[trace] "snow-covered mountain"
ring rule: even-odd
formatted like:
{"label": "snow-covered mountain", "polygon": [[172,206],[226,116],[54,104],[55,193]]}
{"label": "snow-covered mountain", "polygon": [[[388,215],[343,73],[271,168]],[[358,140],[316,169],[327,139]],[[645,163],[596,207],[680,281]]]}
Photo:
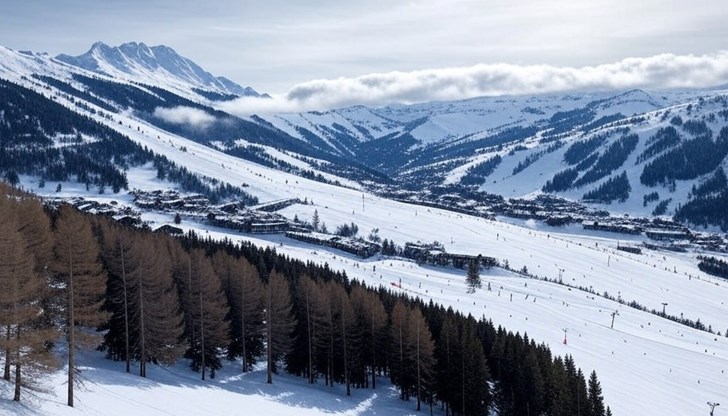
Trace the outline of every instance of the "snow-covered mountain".
{"label": "snow-covered mountain", "polygon": [[[328,111],[240,117],[218,110],[216,99],[229,94],[219,80],[170,49],[130,43],[114,48],[97,43],[89,53],[76,58],[60,58],[0,48],[0,75],[23,84],[31,84],[66,94],[76,104],[84,102],[114,112],[128,111],[155,126],[253,162],[329,182],[364,184],[371,189],[394,188],[426,191],[435,187],[456,187],[455,192],[481,191],[513,198],[529,198],[545,192],[574,200],[583,200],[616,213],[672,215],[692,225],[728,227],[725,214],[705,212],[707,207],[728,199],[728,188],[721,186],[709,192],[700,186],[714,178],[720,184],[728,162],[723,130],[728,124],[725,107],[728,95],[725,89],[668,91],[582,92],[528,96],[486,97],[457,101],[374,107],[356,106]],[[681,169],[674,169],[678,154],[683,154]]]}
{"label": "snow-covered mountain", "polygon": [[[265,116],[268,123],[305,142],[328,146],[334,153],[366,162],[368,167],[384,172],[405,188],[414,189],[442,186],[458,186],[513,198],[529,198],[546,192],[575,200],[591,201],[613,212],[641,215],[661,214],[674,215],[695,224],[728,226],[728,222],[696,214],[696,206],[706,206],[705,198],[694,191],[712,179],[721,182],[728,164],[726,89],[713,90],[629,91],[505,97],[486,97],[460,101],[387,106],[378,109],[358,106],[328,111]],[[714,191],[712,205],[728,199],[728,188]],[[598,195],[615,183],[625,188],[622,194]],[[620,145],[629,144],[621,154]]]}
{"label": "snow-covered mountain", "polygon": [[[384,256],[362,259],[335,249],[307,244],[281,235],[254,235],[210,226],[200,218],[185,218],[179,227],[215,238],[266,246],[289,257],[324,264],[375,287],[399,281],[398,291],[494,321],[548,345],[556,355],[571,354],[582,369],[598,371],[606,398],[616,415],[692,414],[705,410],[706,401],[722,401],[728,388],[728,337],[700,331],[625,304],[633,301],[651,310],[667,303],[669,314],[700,321],[722,332],[727,326],[725,307],[728,284],[697,269],[696,251],[677,252],[644,250],[641,255],[618,249],[647,241],[646,237],[585,230],[575,224],[557,229],[531,220],[506,223],[431,207],[417,206],[388,199],[347,178],[352,169],[331,173],[332,166],[346,167],[354,160],[388,168],[401,185],[425,176],[439,184],[455,184],[517,197],[538,192],[561,171],[573,170],[569,187],[553,192],[576,199],[625,172],[632,189],[625,201],[603,206],[616,210],[649,212],[669,198],[668,211],[698,195],[711,198],[722,191],[700,186],[727,165],[720,139],[728,117],[725,91],[590,93],[527,97],[506,97],[379,108],[355,107],[319,113],[290,114],[241,120],[183,94],[183,98],[167,90],[128,75],[114,77],[64,63],[47,56],[0,48],[0,127],[3,133],[16,126],[22,134],[0,134],[3,175],[16,174],[23,187],[48,197],[85,197],[95,201],[134,207],[130,193],[102,186],[107,177],[126,180],[126,187],[149,191],[203,184],[211,188],[238,187],[260,201],[306,200],[278,211],[288,219],[310,220],[315,213],[331,228],[354,221],[364,233],[377,229],[379,236],[398,243],[440,240],[450,253],[485,254],[509,263],[514,270],[527,269],[535,278],[497,267],[483,274],[485,288],[466,295],[462,269],[418,264],[407,259]],[[217,386],[201,386],[178,368],[156,368],[148,384],[123,374],[121,367],[92,355],[86,358],[89,397],[76,412],[60,404],[61,374],[54,375],[52,389],[27,408],[0,401],[0,411],[21,414],[170,413],[156,406],[160,398],[187,398],[172,411],[221,413],[226,402],[263,413],[402,414],[408,410],[373,396],[347,400],[306,388],[286,392],[297,380],[269,390],[257,388],[255,372],[248,378],[222,372]],[[697,156],[703,169],[690,175],[671,159],[659,159],[669,154]],[[173,213],[144,211],[140,217],[154,228],[174,224]],[[491,172],[474,176],[474,186],[462,183],[470,169],[497,156],[502,159]],[[156,164],[164,156],[185,170]],[[215,407],[199,409],[197,400],[214,400]],[[653,175],[645,185],[640,180],[645,170]],[[693,144],[708,145],[712,151],[706,154]],[[656,191],[658,200],[643,198]],[[31,152],[42,149],[37,161]],[[569,344],[561,342],[567,329]]]}
{"label": "snow-covered mountain", "polygon": [[151,85],[159,85],[169,88],[196,88],[207,92],[239,96],[263,96],[250,87],[243,87],[224,77],[214,76],[189,59],[180,55],[172,48],[162,45],[150,47],[143,43],[131,42],[115,47],[110,46],[102,42],[95,42],[87,53],[77,56],[62,54],[55,56],[57,60],[84,69],[116,78],[125,79]]}

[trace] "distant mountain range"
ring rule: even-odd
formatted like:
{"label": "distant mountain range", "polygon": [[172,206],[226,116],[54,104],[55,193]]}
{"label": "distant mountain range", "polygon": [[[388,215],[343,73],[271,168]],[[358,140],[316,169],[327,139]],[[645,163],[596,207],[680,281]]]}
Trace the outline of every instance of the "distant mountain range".
{"label": "distant mountain range", "polygon": [[214,76],[189,59],[180,55],[172,48],[162,45],[149,47],[143,43],[131,42],[115,47],[110,46],[102,42],[95,42],[87,53],[77,56],[71,56],[64,54],[57,55],[56,60],[87,70],[116,78],[126,79],[149,84],[157,85],[161,82],[169,86],[192,87],[207,91],[243,97],[248,96],[258,97],[263,96],[250,87],[243,87],[224,77]]}
{"label": "distant mountain range", "polygon": [[[533,197],[546,192],[620,213],[667,215],[695,225],[712,225],[728,229],[728,215],[721,207],[728,206],[728,186],[725,180],[728,156],[728,93],[725,89],[668,91],[576,92],[546,95],[490,97],[375,108],[355,106],[327,111],[240,117],[222,111],[219,102],[245,96],[266,96],[221,77],[215,77],[169,47],[129,43],[114,48],[99,42],[88,52],[75,58],[64,54],[55,57],[0,48],[0,77],[65,105],[79,115],[94,116],[98,122],[109,126],[120,122],[121,114],[145,122],[164,132],[190,139],[249,161],[302,176],[333,183],[357,183],[374,191],[426,192],[444,188],[454,193],[485,192],[510,197]],[[57,139],[59,133],[47,127],[33,133]],[[27,174],[48,175],[42,168],[28,170]],[[22,145],[19,135],[13,144]]]}

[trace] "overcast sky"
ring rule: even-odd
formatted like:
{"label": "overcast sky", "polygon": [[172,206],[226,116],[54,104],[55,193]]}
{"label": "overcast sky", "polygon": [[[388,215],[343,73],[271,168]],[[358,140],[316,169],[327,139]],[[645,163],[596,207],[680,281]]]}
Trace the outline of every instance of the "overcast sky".
{"label": "overcast sky", "polygon": [[[438,91],[438,81],[417,93],[424,96],[398,98],[402,101],[420,101],[427,98],[469,96],[471,91],[456,91],[463,86],[452,78],[471,76],[476,69],[499,68],[501,72],[522,69],[547,68],[539,82],[549,84],[551,74],[562,74],[558,81],[568,88],[568,77],[563,80],[563,73],[607,64],[624,66],[627,61],[657,77],[676,68],[646,68],[644,62],[624,60],[631,57],[652,59],[652,66],[693,56],[702,57],[701,69],[684,75],[703,78],[684,80],[689,85],[702,85],[709,81],[727,82],[724,65],[728,59],[721,51],[728,48],[728,7],[723,0],[656,0],[606,1],[571,0],[553,1],[527,0],[411,0],[289,0],[199,0],[195,1],[129,0],[2,0],[0,19],[0,44],[14,49],[78,55],[84,53],[97,39],[114,46],[129,41],[168,45],[216,75],[222,75],[261,91],[297,99],[312,92],[312,85],[331,95],[334,89],[368,86],[372,75],[375,82],[419,82],[448,76],[450,92]],[[502,81],[503,73],[489,74],[484,80],[491,83]],[[489,90],[514,92],[495,84]],[[357,101],[361,91],[348,101]]]}

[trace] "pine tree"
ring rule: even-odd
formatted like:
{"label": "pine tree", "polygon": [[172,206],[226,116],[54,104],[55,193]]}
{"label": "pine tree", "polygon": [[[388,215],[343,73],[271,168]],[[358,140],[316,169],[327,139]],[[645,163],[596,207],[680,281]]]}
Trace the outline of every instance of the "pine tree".
{"label": "pine tree", "polygon": [[336,366],[336,373],[340,374],[346,387],[346,395],[350,397],[350,374],[351,366],[354,361],[355,350],[354,346],[358,344],[358,334],[354,334],[354,325],[353,310],[348,296],[342,284],[331,284],[331,300],[333,304],[336,318],[334,322],[335,330],[337,334],[339,350],[337,354],[338,361],[340,365]]}
{"label": "pine tree", "polygon": [[122,230],[106,221],[100,221],[99,225],[102,235],[102,258],[106,269],[109,275],[107,288],[105,309],[111,313],[108,330],[104,336],[104,342],[103,347],[107,350],[107,358],[124,359],[127,373],[130,373],[131,349],[131,332],[130,327],[131,313],[130,306],[132,286],[131,281],[131,269],[130,259],[132,248],[132,236],[126,230]]}
{"label": "pine tree", "polygon": [[307,275],[302,275],[298,280],[295,292],[295,299],[297,322],[297,327],[296,331],[299,335],[295,341],[295,345],[290,351],[286,359],[287,371],[291,373],[306,376],[309,384],[313,384],[317,376],[315,365],[314,349],[315,349],[314,343],[317,337],[315,329],[315,324],[317,320],[315,304],[315,297],[318,291],[318,285]]}
{"label": "pine tree", "polygon": [[312,298],[313,302],[312,306],[313,326],[314,335],[313,339],[314,349],[313,353],[315,362],[316,372],[324,374],[325,384],[333,386],[335,378],[335,364],[336,346],[341,342],[339,338],[340,332],[336,331],[336,314],[334,302],[332,300],[332,292],[333,282],[329,282],[325,283],[317,282],[316,285],[318,289]]}
{"label": "pine tree", "polygon": [[220,250],[212,258],[213,268],[220,279],[230,307],[229,319],[230,323],[230,336],[231,342],[228,348],[228,359],[240,357],[242,362],[241,367],[243,372],[250,371],[263,350],[264,328],[264,303],[263,286],[255,267],[245,259],[236,259]]}
{"label": "pine tree", "polygon": [[556,416],[571,416],[571,405],[572,401],[571,390],[569,384],[567,372],[564,362],[561,357],[556,357],[551,371],[551,388],[546,390],[545,399],[550,414]]}
{"label": "pine tree", "polygon": [[480,276],[480,255],[476,258],[471,260],[468,265],[468,269],[466,278],[466,282],[468,287],[467,293],[474,293],[476,289],[481,287],[482,284]]}
{"label": "pine tree", "polygon": [[320,220],[319,216],[318,211],[319,210],[315,209],[312,219],[312,224],[313,230],[318,232],[319,230]]}
{"label": "pine tree", "polygon": [[521,360],[521,370],[519,376],[519,393],[521,404],[527,414],[539,414],[544,405],[544,380],[536,353],[536,349],[532,348],[527,353],[524,359]]}
{"label": "pine tree", "polygon": [[179,310],[176,289],[172,280],[169,261],[166,257],[156,255],[164,249],[161,243],[152,237],[139,238],[130,255],[131,298],[129,306],[134,318],[132,322],[136,340],[133,352],[140,365],[140,376],[146,377],[146,367],[148,362],[171,364],[179,358],[182,350],[179,344],[179,340],[182,334],[182,318]]}
{"label": "pine tree", "polygon": [[432,404],[432,393],[434,389],[434,381],[433,377],[434,363],[434,345],[431,333],[427,324],[419,308],[412,308],[410,312],[409,320],[410,324],[409,330],[414,333],[410,333],[410,338],[414,341],[415,359],[415,370],[417,381],[416,385],[417,405],[416,411],[421,411],[421,402],[424,397],[428,404]]}
{"label": "pine tree", "polygon": [[455,322],[452,309],[450,309],[444,319],[437,344],[436,352],[437,356],[436,366],[437,382],[436,390],[438,399],[442,401],[445,407],[446,416],[450,413],[452,404],[462,403],[462,389],[458,387],[462,385],[460,366],[456,364],[461,353],[461,347],[459,329]]}
{"label": "pine tree", "polygon": [[266,317],[267,373],[267,383],[272,384],[272,374],[277,371],[277,361],[287,353],[292,344],[293,330],[296,323],[294,316],[293,318],[289,286],[282,274],[275,270],[270,274],[266,288]]}
{"label": "pine tree", "polygon": [[60,280],[65,295],[66,321],[66,334],[68,342],[68,406],[74,407],[73,397],[76,371],[75,351],[79,344],[91,339],[77,331],[77,326],[97,327],[106,321],[107,315],[101,311],[106,284],[106,277],[99,260],[98,246],[94,238],[89,221],[70,206],[64,205],[59,209],[59,217],[56,224],[54,250],[56,278]]}
{"label": "pine tree", "polygon": [[391,341],[389,363],[390,361],[390,375],[392,383],[400,388],[400,399],[404,400],[408,400],[410,396],[413,383],[413,375],[409,370],[414,367],[411,362],[411,358],[413,355],[410,350],[410,344],[407,338],[408,335],[407,330],[410,326],[408,321],[409,315],[406,305],[401,299],[397,299],[391,313],[391,325],[390,329],[391,333],[390,337]]}
{"label": "pine tree", "polygon": [[[377,296],[372,292],[367,290],[361,286],[356,286],[352,289],[350,297],[354,311],[355,319],[359,328],[360,335],[363,342],[359,347],[363,365],[368,367],[371,378],[372,388],[376,389],[376,375],[378,367],[385,363],[386,356],[382,356],[382,352],[386,350],[387,335],[387,315],[383,305]],[[368,382],[364,382],[368,387]]]}
{"label": "pine tree", "polygon": [[[7,215],[16,217],[12,223],[14,228],[20,233],[24,247],[34,264],[34,270],[38,277],[46,283],[49,277],[48,268],[51,257],[51,246],[52,242],[49,219],[45,214],[39,201],[35,199],[8,189],[6,193],[17,193],[13,200],[2,198],[2,203],[7,211]],[[54,308],[51,293],[47,288],[49,284],[43,284],[38,287],[40,299],[44,312],[34,322],[35,329],[40,330],[52,331],[54,327],[52,320]],[[4,380],[10,380],[10,360],[6,350],[6,357],[3,376]]]}
{"label": "pine tree", "polygon": [[471,316],[464,322],[461,332],[462,355],[460,365],[462,372],[462,406],[460,406],[461,411],[464,416],[479,414],[487,414],[490,407],[491,395],[487,382],[490,377],[490,375],[482,345],[476,334],[475,321]]}
{"label": "pine tree", "polygon": [[48,369],[52,362],[52,356],[48,350],[47,343],[55,338],[55,332],[38,327],[37,322],[44,312],[40,306],[44,283],[34,269],[33,257],[26,249],[28,244],[17,230],[17,222],[12,212],[8,212],[6,204],[0,204],[0,253],[4,253],[0,259],[0,297],[0,327],[4,328],[4,335],[0,340],[0,348],[5,351],[6,368],[8,373],[12,364],[15,369],[13,401],[21,401],[21,386],[26,386]]}
{"label": "pine tree", "polygon": [[591,416],[605,416],[605,410],[603,401],[602,390],[595,371],[592,371],[588,381],[588,407],[589,405],[588,414]]}
{"label": "pine tree", "polygon": [[187,318],[187,324],[192,327],[187,329],[188,339],[188,349],[185,356],[191,359],[191,367],[196,371],[201,371],[201,379],[205,380],[207,367],[211,370],[210,377],[215,378],[215,371],[223,366],[219,355],[229,343],[229,324],[225,319],[228,314],[228,306],[225,300],[220,281],[213,271],[210,261],[201,250],[193,250],[188,259],[188,273],[187,302],[181,302],[191,309],[186,310]]}

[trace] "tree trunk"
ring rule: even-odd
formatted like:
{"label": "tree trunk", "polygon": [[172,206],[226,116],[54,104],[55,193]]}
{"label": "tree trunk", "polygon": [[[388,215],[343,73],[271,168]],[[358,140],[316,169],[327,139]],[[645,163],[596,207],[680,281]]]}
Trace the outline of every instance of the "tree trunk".
{"label": "tree trunk", "polygon": [[74,396],[75,354],[75,325],[74,302],[73,273],[73,257],[71,248],[69,244],[69,270],[68,293],[68,317],[69,321],[68,326],[68,403],[67,401],[68,406],[73,407],[74,405]]}
{"label": "tree trunk", "polygon": [[375,339],[376,337],[374,325],[374,309],[372,306],[372,317],[371,321],[372,323],[372,338],[371,336],[372,348],[372,389],[376,389],[376,346]]}
{"label": "tree trunk", "polygon": [[13,400],[19,403],[21,394],[21,373],[20,354],[19,349],[16,353],[15,377],[15,383],[14,396]]}
{"label": "tree trunk", "polygon": [[272,373],[273,365],[272,360],[273,356],[272,351],[272,325],[271,321],[272,317],[271,304],[271,291],[270,289],[271,283],[269,280],[267,290],[267,306],[266,311],[267,317],[266,321],[267,325],[266,331],[267,341],[267,383],[272,385]]}
{"label": "tree trunk", "polygon": [[243,276],[241,283],[241,334],[242,356],[242,371],[247,373],[247,364],[246,337],[245,324],[246,326],[245,317],[245,279]]}
{"label": "tree trunk", "polygon": [[127,294],[128,288],[126,279],[125,268],[125,264],[124,251],[121,239],[119,241],[121,259],[122,275],[122,279],[124,299],[124,309],[125,331],[125,350],[126,372],[129,373],[130,371],[130,356],[129,333],[128,304],[128,298]]}
{"label": "tree trunk", "polygon": [[344,360],[344,373],[346,388],[346,395],[349,396],[351,395],[349,378],[348,371],[347,349],[346,328],[345,313],[342,307],[342,336],[343,340]]}
{"label": "tree trunk", "polygon": [[[10,369],[10,350],[9,348],[5,350],[5,354],[4,371],[3,379],[9,382],[11,378]],[[10,339],[11,335],[11,328],[8,324],[5,329],[6,331],[6,338],[9,344]]]}
{"label": "tree trunk", "polygon": [[[204,328],[205,324],[204,319],[204,314],[202,294],[202,290],[201,286],[202,282],[200,281],[199,299],[200,305],[200,330],[201,362],[202,367],[201,370],[201,375],[203,382],[205,379],[205,373],[206,369],[205,358],[205,347]],[[202,277],[200,275],[200,280]]]}
{"label": "tree trunk", "polygon": [[306,305],[307,321],[308,343],[308,362],[309,384],[313,384],[314,381],[313,376],[312,350],[311,322],[310,311],[310,303],[309,292],[307,288],[306,295]]}
{"label": "tree trunk", "polygon": [[420,324],[418,319],[417,332],[416,358],[417,362],[417,409],[418,413],[421,409],[421,381],[420,376],[421,378],[420,369]]}
{"label": "tree trunk", "polygon": [[139,326],[140,324],[139,333],[140,355],[140,377],[146,377],[146,347],[145,324],[144,300],[143,276],[140,272],[139,279]]}
{"label": "tree trunk", "polygon": [[[403,372],[403,341],[402,326],[400,322],[399,335],[399,361],[398,376],[401,380]],[[400,382],[401,386],[401,399],[404,400],[405,396],[403,383]]]}

